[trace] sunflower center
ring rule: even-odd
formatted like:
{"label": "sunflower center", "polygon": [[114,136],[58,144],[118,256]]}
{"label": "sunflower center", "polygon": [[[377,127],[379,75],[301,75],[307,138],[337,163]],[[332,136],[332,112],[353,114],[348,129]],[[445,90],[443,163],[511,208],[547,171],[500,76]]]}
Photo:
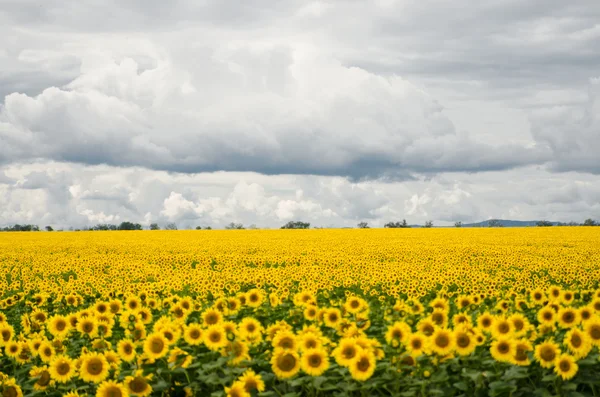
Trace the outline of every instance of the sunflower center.
{"label": "sunflower center", "polygon": [[559,363],[559,367],[563,372],[567,372],[570,370],[571,366],[570,362],[566,360],[561,360]]}
{"label": "sunflower center", "polygon": [[360,305],[358,301],[354,300],[352,300],[350,305],[353,309],[357,309],[359,306]]}
{"label": "sunflower center", "polygon": [[201,335],[200,331],[196,329],[194,329],[190,331],[189,336],[193,339],[199,339]]}
{"label": "sunflower center", "polygon": [[502,342],[498,344],[498,350],[501,354],[505,354],[509,352],[510,351],[510,347],[508,343],[507,343]]}
{"label": "sunflower center", "polygon": [[397,329],[392,332],[392,337],[395,339],[401,339],[402,337],[402,331],[401,331]]}
{"label": "sunflower center", "polygon": [[5,387],[2,393],[2,397],[17,397],[19,394],[14,386]]}
{"label": "sunflower center", "polygon": [[487,318],[484,318],[481,322],[481,323],[484,328],[488,328],[491,324],[491,319]]}
{"label": "sunflower center", "polygon": [[553,348],[549,347],[545,347],[541,349],[540,356],[544,361],[548,361],[549,362],[554,360],[556,356],[556,354]]}
{"label": "sunflower center", "polygon": [[577,348],[581,347],[582,343],[582,341],[581,337],[577,334],[573,334],[570,341],[572,346],[576,348]]}
{"label": "sunflower center", "polygon": [[562,318],[565,323],[570,323],[574,322],[575,318],[574,313],[573,313],[569,311],[563,314]]}
{"label": "sunflower center", "polygon": [[600,327],[599,325],[596,325],[592,326],[589,333],[590,335],[593,340],[600,340]]}
{"label": "sunflower center", "polygon": [[221,334],[218,332],[212,332],[209,336],[210,340],[215,343],[220,342],[221,340]]}
{"label": "sunflower center", "polygon": [[90,359],[86,367],[88,372],[93,375],[98,375],[102,373],[103,367],[103,363],[100,359],[96,358],[91,358],[93,359]]}
{"label": "sunflower center", "polygon": [[444,317],[441,313],[434,313],[431,318],[436,324],[440,325],[443,323]]}
{"label": "sunflower center", "polygon": [[146,381],[143,377],[137,376],[139,377],[135,377],[129,384],[129,387],[133,393],[139,394],[145,391],[148,385]]}
{"label": "sunflower center", "polygon": [[547,311],[543,313],[543,319],[547,321],[548,321],[552,320],[553,316],[553,314],[551,312]]}
{"label": "sunflower center", "polygon": [[498,328],[497,328],[500,333],[505,334],[509,332],[510,330],[510,326],[505,322],[501,322],[500,324],[499,322]]}
{"label": "sunflower center", "polygon": [[280,342],[280,347],[289,349],[293,348],[294,344],[294,342],[291,338],[287,337],[289,338],[283,338]]}
{"label": "sunflower center", "polygon": [[50,383],[51,379],[50,375],[48,371],[43,371],[40,376],[40,377],[37,382],[38,385],[44,387],[48,385]]}
{"label": "sunflower center", "polygon": [[515,319],[513,322],[513,324],[516,330],[519,331],[523,329],[524,327],[524,322],[520,319]]}
{"label": "sunflower center", "polygon": [[526,349],[521,348],[517,347],[516,351],[515,356],[516,361],[520,361],[519,362],[527,360],[527,358]]}
{"label": "sunflower center", "polygon": [[422,331],[425,335],[429,336],[433,334],[434,330],[434,328],[431,324],[427,324],[423,327]]}
{"label": "sunflower center", "polygon": [[357,362],[356,367],[360,372],[366,372],[370,367],[370,363],[367,357],[363,357]]}
{"label": "sunflower center", "polygon": [[421,348],[422,346],[422,341],[418,339],[416,339],[411,342],[412,349],[417,350]]}
{"label": "sunflower center", "polygon": [[459,347],[464,348],[468,347],[470,343],[470,339],[468,335],[464,334],[460,334],[457,338],[456,342]]}
{"label": "sunflower center", "polygon": [[296,358],[291,354],[283,354],[285,355],[280,356],[277,361],[277,365],[280,370],[284,372],[288,372],[294,369],[296,365]]}
{"label": "sunflower center", "polygon": [[109,397],[122,397],[122,393],[119,387],[111,386],[104,390],[104,396]]}
{"label": "sunflower center", "polygon": [[344,358],[349,359],[353,358],[356,354],[356,349],[352,346],[348,346],[343,349],[342,354]]}
{"label": "sunflower center", "polygon": [[322,359],[320,355],[316,354],[312,355],[311,355],[308,360],[310,366],[316,368],[320,366],[322,362]]}
{"label": "sunflower center", "polygon": [[85,333],[89,333],[93,331],[93,324],[89,322],[87,322],[82,325],[82,328]]}
{"label": "sunflower center", "polygon": [[3,341],[6,342],[12,337],[11,332],[7,330],[3,330],[1,334],[2,336]]}
{"label": "sunflower center", "polygon": [[331,322],[336,322],[338,319],[338,317],[336,313],[330,313],[328,317]]}
{"label": "sunflower center", "polygon": [[63,331],[66,327],[66,322],[62,320],[60,320],[56,322],[55,326],[58,331]]}
{"label": "sunflower center", "polygon": [[152,352],[156,354],[158,354],[162,352],[164,348],[164,343],[162,340],[158,339],[154,339],[151,344],[150,347]]}
{"label": "sunflower center", "polygon": [[435,339],[434,341],[436,345],[437,346],[443,348],[447,347],[450,343],[450,340],[446,334],[439,334]]}
{"label": "sunflower center", "polygon": [[536,300],[540,300],[542,299],[542,295],[539,293],[535,293],[534,295],[534,299]]}

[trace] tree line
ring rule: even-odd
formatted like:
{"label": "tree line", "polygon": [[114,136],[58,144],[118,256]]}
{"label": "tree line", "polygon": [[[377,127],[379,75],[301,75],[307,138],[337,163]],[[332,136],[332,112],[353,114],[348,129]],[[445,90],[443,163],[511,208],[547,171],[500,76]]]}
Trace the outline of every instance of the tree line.
{"label": "tree line", "polygon": [[[70,231],[97,231],[142,230],[145,228],[139,223],[135,223],[126,221],[119,224],[98,224],[94,226],[75,229],[69,228]],[[555,223],[544,220],[536,222],[535,226],[540,227],[563,226],[600,226],[600,223],[588,217],[583,223],[571,222],[565,223],[559,222]],[[16,225],[0,228],[0,231],[7,232],[36,232],[40,231],[39,225],[30,224],[14,224]],[[300,221],[289,221],[279,229],[309,229],[311,223]],[[391,221],[384,224],[384,228],[411,228],[412,226],[407,223],[406,218],[401,221]],[[225,230],[230,230],[259,229],[255,224],[246,227],[241,223],[232,222],[225,226]],[[500,220],[494,219],[484,222],[487,227],[504,227]],[[176,223],[167,223],[162,229],[167,230],[178,230]],[[357,224],[357,228],[362,229],[370,228],[369,224],[363,221]],[[148,228],[150,230],[162,230],[158,223],[151,223]],[[419,227],[428,228],[433,228],[433,221],[426,221],[424,225]],[[212,230],[211,226],[196,226],[195,230]],[[463,227],[462,221],[459,221],[454,223],[454,227]],[[49,232],[54,231],[53,226],[45,226],[45,230]],[[312,227],[316,229],[322,229],[322,227]],[[486,227],[482,225],[478,227]]]}

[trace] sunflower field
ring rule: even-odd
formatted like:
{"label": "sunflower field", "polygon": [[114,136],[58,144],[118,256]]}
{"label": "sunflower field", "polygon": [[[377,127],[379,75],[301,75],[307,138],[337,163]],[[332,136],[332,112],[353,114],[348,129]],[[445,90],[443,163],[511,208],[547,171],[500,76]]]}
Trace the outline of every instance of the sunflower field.
{"label": "sunflower field", "polygon": [[600,396],[600,234],[594,228],[579,227],[506,229],[411,229],[176,231],[0,233],[0,392],[3,396],[240,396]]}

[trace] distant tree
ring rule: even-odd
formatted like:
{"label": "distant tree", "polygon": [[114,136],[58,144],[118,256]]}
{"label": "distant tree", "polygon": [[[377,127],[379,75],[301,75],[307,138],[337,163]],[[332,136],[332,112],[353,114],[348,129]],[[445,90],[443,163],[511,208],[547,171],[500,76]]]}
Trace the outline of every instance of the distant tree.
{"label": "distant tree", "polygon": [[455,222],[454,226],[458,228],[462,227],[462,222],[460,221],[456,221],[458,222]]}
{"label": "distant tree", "polygon": [[359,223],[358,223],[357,227],[361,229],[369,228],[368,223],[366,222],[361,222]]}
{"label": "distant tree", "polygon": [[137,223],[134,223],[126,221],[127,222],[123,222],[119,225],[118,230],[142,230],[142,228],[141,224]]}
{"label": "distant tree", "polygon": [[493,219],[488,221],[488,227],[503,227],[502,223],[498,220],[497,219]]}
{"label": "distant tree", "polygon": [[196,226],[196,228],[194,229],[198,230],[202,230],[202,227],[200,226]]}
{"label": "distant tree", "polygon": [[225,226],[225,229],[232,230],[238,230],[245,229],[243,225],[244,224],[238,223],[231,222],[231,223]]}
{"label": "distant tree", "polygon": [[553,226],[552,222],[544,220],[543,220],[536,222],[536,226],[539,227],[549,227]]}
{"label": "distant tree", "polygon": [[160,230],[160,228],[158,224],[156,223],[151,223],[149,227],[150,230]]}
{"label": "distant tree", "polygon": [[178,230],[177,225],[174,223],[169,223],[165,226],[165,230]]}
{"label": "distant tree", "polygon": [[46,231],[51,232],[55,230],[50,226],[46,226],[45,229]]}
{"label": "distant tree", "polygon": [[308,223],[300,221],[290,221],[281,227],[281,229],[307,229],[310,227],[310,223]]}
{"label": "distant tree", "polygon": [[257,230],[258,228],[256,224],[251,224],[248,228],[248,229],[253,230]]}
{"label": "distant tree", "polygon": [[409,227],[405,219],[404,218],[402,222],[389,222],[384,225],[384,228],[409,228]]}
{"label": "distant tree", "polygon": [[209,226],[207,226],[207,228],[206,226],[204,230],[211,230],[213,229]]}
{"label": "distant tree", "polygon": [[425,228],[432,228],[433,226],[433,222],[431,221],[426,221],[424,227]]}
{"label": "distant tree", "polygon": [[598,223],[590,218],[589,218],[584,221],[583,226],[598,226]]}

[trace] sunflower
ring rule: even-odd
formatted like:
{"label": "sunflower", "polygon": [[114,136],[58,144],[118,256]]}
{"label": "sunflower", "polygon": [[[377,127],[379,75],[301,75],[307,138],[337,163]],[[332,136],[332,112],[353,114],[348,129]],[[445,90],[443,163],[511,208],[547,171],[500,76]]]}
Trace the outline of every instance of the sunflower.
{"label": "sunflower", "polygon": [[375,356],[372,351],[365,350],[361,350],[352,361],[349,367],[349,371],[353,379],[360,381],[364,381],[370,378],[373,374],[376,366],[376,361]]}
{"label": "sunflower", "polygon": [[213,351],[217,351],[226,346],[228,342],[225,330],[220,324],[215,324],[208,327],[204,333],[203,338],[204,343],[207,348]]}
{"label": "sunflower", "polygon": [[263,380],[261,376],[255,373],[252,369],[247,369],[243,374],[238,380],[240,382],[244,384],[244,388],[249,394],[254,390],[260,393],[265,390],[265,385]]}
{"label": "sunflower", "polygon": [[515,353],[515,342],[511,339],[505,338],[501,338],[492,342],[490,348],[490,352],[492,356],[496,361],[503,362],[511,362]]}
{"label": "sunflower", "polygon": [[537,319],[540,324],[551,325],[555,323],[556,319],[556,313],[553,308],[552,309],[549,305],[544,307],[538,311],[537,315]]}
{"label": "sunflower", "polygon": [[560,376],[564,380],[568,380],[574,377],[578,370],[578,366],[575,360],[575,358],[567,354],[563,354],[556,358],[554,365],[554,372]]}
{"label": "sunflower", "polygon": [[355,314],[363,310],[363,308],[367,307],[368,306],[367,302],[360,298],[356,296],[350,296],[346,301],[344,305],[344,308],[348,313]]}
{"label": "sunflower", "polygon": [[318,312],[318,307],[313,305],[309,305],[304,309],[303,314],[306,320],[310,321],[314,321],[316,319]]}
{"label": "sunflower", "polygon": [[20,355],[22,347],[21,343],[16,341],[10,340],[5,345],[5,354],[9,357],[15,359]]}
{"label": "sunflower", "polygon": [[311,349],[307,350],[302,354],[301,363],[301,367],[304,372],[309,375],[314,376],[318,376],[324,373],[329,367],[329,358],[327,352],[321,348],[319,349]]}
{"label": "sunflower", "polygon": [[13,338],[14,334],[14,330],[12,326],[6,323],[0,323],[0,347],[3,346]]}
{"label": "sunflower", "polygon": [[79,369],[79,377],[86,382],[90,382],[99,383],[108,377],[109,370],[109,364],[104,355],[97,353],[89,353],[81,356],[81,365]]}
{"label": "sunflower", "polygon": [[494,323],[494,318],[491,314],[486,312],[486,313],[481,314],[477,319],[477,325],[482,331],[486,332],[490,332],[491,328]]}
{"label": "sunflower", "polygon": [[238,326],[238,331],[243,339],[249,339],[254,340],[260,336],[261,336],[263,327],[259,321],[251,317],[244,317],[240,322]]}
{"label": "sunflower", "polygon": [[417,325],[417,330],[423,334],[427,336],[431,336],[433,334],[437,327],[431,320],[431,319],[426,318],[421,320],[420,320],[418,324]]}
{"label": "sunflower", "polygon": [[452,319],[452,323],[454,327],[466,327],[471,328],[472,326],[472,320],[470,316],[464,313],[460,313],[455,315],[454,315]]}
{"label": "sunflower", "polygon": [[127,298],[125,302],[125,306],[128,310],[135,311],[140,308],[142,307],[141,302],[139,298],[135,296],[131,296]]}
{"label": "sunflower", "polygon": [[274,348],[279,348],[286,349],[297,350],[297,345],[298,345],[296,336],[293,332],[289,331],[279,331],[273,339],[272,344]]}
{"label": "sunflower", "polygon": [[245,342],[236,340],[231,342],[228,341],[224,348],[221,351],[222,356],[229,356],[231,359],[231,364],[236,365],[243,361],[250,360],[249,351],[249,347]]}
{"label": "sunflower", "polygon": [[186,326],[185,326],[183,335],[185,342],[192,346],[196,346],[202,344],[203,338],[203,329],[198,323],[192,323]]}
{"label": "sunflower", "polygon": [[354,338],[342,338],[339,343],[337,347],[333,350],[333,355],[338,365],[348,367],[359,352],[363,350],[357,343],[357,340]]}
{"label": "sunflower", "polygon": [[445,356],[449,354],[454,350],[455,346],[455,339],[451,330],[439,328],[438,327],[430,337],[430,347],[431,351],[432,351],[440,356]]}
{"label": "sunflower", "polygon": [[458,329],[454,331],[455,345],[455,349],[458,354],[462,356],[467,356],[474,352],[474,351],[477,346],[477,344],[475,336],[464,329]]}
{"label": "sunflower", "polygon": [[264,293],[260,290],[255,288],[250,290],[246,293],[246,304],[251,307],[253,308],[257,308],[258,307],[263,303],[264,299]]}
{"label": "sunflower", "polygon": [[42,391],[54,385],[54,381],[52,379],[47,367],[43,366],[44,367],[33,367],[29,373],[32,378],[37,378],[37,379],[33,386],[34,390],[38,390]]}
{"label": "sunflower", "polygon": [[592,308],[588,305],[589,306],[580,307],[579,310],[579,318],[580,316],[582,322],[584,322],[592,318],[593,314],[593,308]]}
{"label": "sunflower", "polygon": [[207,309],[202,315],[203,324],[206,326],[209,326],[217,324],[223,321],[223,317],[222,313],[217,310],[213,309]]}
{"label": "sunflower", "polygon": [[506,318],[502,316],[497,316],[494,320],[490,330],[493,338],[498,339],[504,338],[508,338],[512,335],[514,331],[514,327],[513,323]]}
{"label": "sunflower", "polygon": [[96,393],[96,397],[128,397],[129,393],[123,384],[109,380],[101,383],[98,388]]}
{"label": "sunflower", "polygon": [[576,328],[572,328],[565,334],[564,338],[563,343],[568,349],[577,359],[586,357],[589,353],[593,347],[589,336],[585,333]]}
{"label": "sunflower", "polygon": [[320,348],[323,344],[320,338],[316,335],[312,333],[307,333],[298,337],[298,346],[300,351],[304,351],[310,349]]}
{"label": "sunflower", "polygon": [[66,317],[61,315],[55,315],[50,318],[48,324],[48,331],[55,337],[59,338],[63,338],[67,335],[71,328],[69,323]]}
{"label": "sunflower", "polygon": [[597,347],[600,347],[600,318],[594,317],[588,321],[584,325],[584,330],[590,338],[592,344]]}
{"label": "sunflower", "polygon": [[128,362],[132,362],[136,355],[136,346],[134,342],[127,339],[123,339],[118,342],[117,347],[117,352],[122,360]]}
{"label": "sunflower", "polygon": [[169,345],[168,341],[163,334],[159,332],[155,332],[147,336],[144,342],[143,347],[144,354],[151,359],[157,359],[163,357],[167,354],[169,349]]}
{"label": "sunflower", "polygon": [[551,368],[554,364],[556,359],[561,353],[559,346],[553,341],[548,340],[544,342],[535,346],[535,351],[534,355],[536,359],[540,364],[544,368]]}
{"label": "sunflower", "polygon": [[92,317],[86,317],[79,320],[76,327],[77,331],[83,335],[87,335],[91,339],[95,338],[98,334],[98,329],[96,320]]}
{"label": "sunflower", "polygon": [[429,340],[424,334],[420,333],[414,333],[407,336],[405,343],[405,348],[412,356],[417,357],[423,354],[428,354],[429,350]]}
{"label": "sunflower", "polygon": [[514,347],[514,353],[512,363],[521,366],[527,366],[531,364],[529,357],[528,352],[534,351],[531,343],[527,340],[522,339],[515,341]]}
{"label": "sunflower", "polygon": [[544,291],[538,288],[539,289],[535,289],[530,292],[530,299],[533,303],[537,305],[541,305],[545,299],[545,295]]}
{"label": "sunflower", "polygon": [[[40,344],[40,346],[38,350],[38,355],[41,360],[45,363],[49,363],[52,359],[56,353],[56,350],[52,343],[48,341],[45,341]],[[8,356],[8,351],[7,354]]]}
{"label": "sunflower", "polygon": [[516,336],[520,336],[524,334],[531,326],[528,320],[524,315],[519,313],[515,313],[508,318],[508,321],[512,323],[514,332]]}
{"label": "sunflower", "polygon": [[432,322],[438,327],[443,328],[447,327],[448,323],[448,315],[446,310],[439,308],[435,308],[429,317]]}
{"label": "sunflower", "polygon": [[224,388],[226,395],[226,397],[251,397],[251,394],[246,391],[242,382],[237,381],[233,383],[231,387],[226,387]]}
{"label": "sunflower", "polygon": [[336,308],[328,308],[330,309],[326,309],[326,311],[324,314],[323,320],[326,326],[330,327],[331,328],[337,328],[342,318],[342,316],[340,310]]}
{"label": "sunflower", "polygon": [[290,378],[297,374],[300,368],[300,360],[299,356],[297,352],[292,350],[275,349],[271,360],[272,369],[276,376],[280,379],[285,379]]}
{"label": "sunflower", "polygon": [[144,397],[150,395],[152,392],[152,388],[148,381],[153,378],[150,376],[143,377],[143,370],[138,370],[131,376],[127,376],[124,380],[123,385],[126,389],[128,393],[133,396],[137,396]]}
{"label": "sunflower", "polygon": [[23,397],[23,393],[21,387],[17,384],[15,379],[13,378],[9,378],[4,380],[0,383],[2,391],[2,396],[19,397]]}
{"label": "sunflower", "polygon": [[404,343],[411,332],[410,326],[404,322],[395,322],[393,325],[389,326],[385,335],[385,339],[388,344],[394,347],[398,347],[402,343]]}
{"label": "sunflower", "polygon": [[580,322],[579,313],[578,311],[572,308],[566,307],[568,308],[561,308],[558,312],[557,317],[558,323],[561,328],[571,328],[575,326]]}
{"label": "sunflower", "polygon": [[48,370],[51,378],[60,383],[66,383],[75,376],[76,372],[76,366],[74,361],[68,357],[63,355],[59,355],[54,357],[50,363]]}

